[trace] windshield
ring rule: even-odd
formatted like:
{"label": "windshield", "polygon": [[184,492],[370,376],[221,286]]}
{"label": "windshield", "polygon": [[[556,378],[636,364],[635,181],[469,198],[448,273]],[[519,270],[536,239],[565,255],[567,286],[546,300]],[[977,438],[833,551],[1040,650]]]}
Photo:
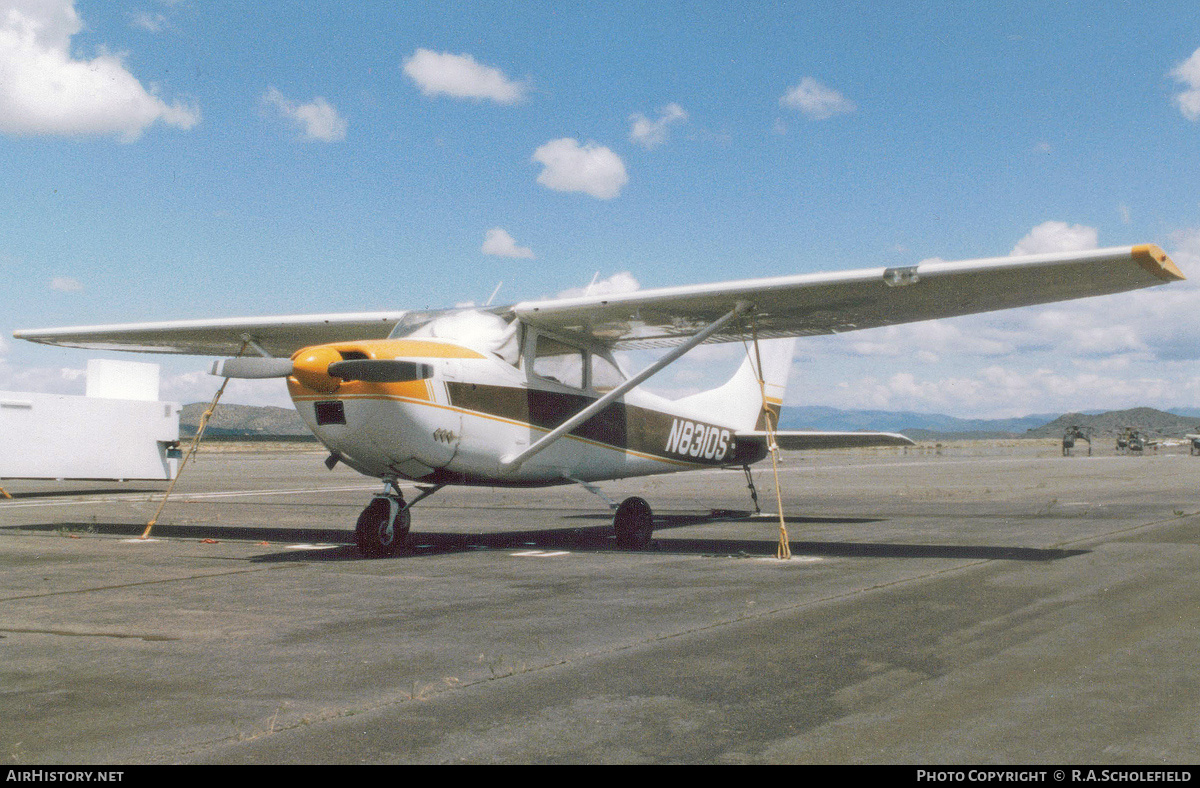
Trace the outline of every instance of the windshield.
{"label": "windshield", "polygon": [[464,310],[441,314],[415,326],[410,323],[400,323],[388,338],[441,339],[473,349],[483,353],[494,355],[515,366],[519,359],[519,345],[517,336],[518,322],[514,320],[510,322],[495,314],[471,310]]}

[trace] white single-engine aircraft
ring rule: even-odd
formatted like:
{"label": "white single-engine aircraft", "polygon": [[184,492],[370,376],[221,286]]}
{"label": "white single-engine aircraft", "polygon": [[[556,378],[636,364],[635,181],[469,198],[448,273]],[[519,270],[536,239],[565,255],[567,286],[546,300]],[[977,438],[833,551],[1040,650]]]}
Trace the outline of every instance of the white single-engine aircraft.
{"label": "white single-engine aircraft", "polygon": [[[386,483],[357,520],[356,541],[366,556],[394,553],[409,531],[411,505],[447,485],[542,486],[576,482],[596,492],[595,481],[725,466],[745,468],[767,456],[771,436],[781,448],[911,444],[904,436],[887,433],[775,432],[796,337],[834,333],[1121,292],[1185,278],[1161,248],[1146,244],[1130,247],[778,277],[519,303],[503,307],[182,321],[16,331],[16,338],[77,348],[237,357],[216,362],[212,373],[229,378],[284,378],[299,414],[330,453],[328,467],[340,462]],[[748,357],[728,383],[672,402],[636,387],[698,344],[743,341]],[[633,496],[617,506],[613,524],[621,547],[644,548],[653,532],[650,506]],[[636,375],[626,376],[612,357],[615,350],[670,347],[670,351]],[[406,503],[398,480],[416,480],[421,495]]]}

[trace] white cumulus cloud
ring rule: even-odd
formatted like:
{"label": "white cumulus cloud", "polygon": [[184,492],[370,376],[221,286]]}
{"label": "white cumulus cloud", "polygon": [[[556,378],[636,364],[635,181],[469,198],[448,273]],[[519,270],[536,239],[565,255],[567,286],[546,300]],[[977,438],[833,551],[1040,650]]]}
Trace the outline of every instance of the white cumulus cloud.
{"label": "white cumulus cloud", "polygon": [[62,292],[76,292],[84,290],[83,284],[78,280],[70,277],[62,276],[55,276],[50,283],[50,289]]}
{"label": "white cumulus cloud", "polygon": [[77,369],[49,367],[11,367],[6,363],[0,363],[0,389],[12,391],[59,394],[82,395],[85,390],[86,370],[82,368]]}
{"label": "white cumulus cloud", "polygon": [[581,192],[603,200],[615,198],[629,179],[622,159],[610,149],[590,142],[582,147],[576,139],[560,138],[546,143],[535,150],[532,160],[545,166],[536,181],[553,190],[568,192]]}
{"label": "white cumulus cloud", "polygon": [[630,133],[630,140],[638,143],[649,149],[659,146],[666,141],[669,125],[688,120],[688,113],[678,103],[670,103],[660,111],[659,116],[656,120],[652,120],[641,113],[636,113],[631,116],[632,126]]}
{"label": "white cumulus cloud", "polygon": [[504,229],[497,227],[487,230],[484,242],[480,250],[485,254],[505,257],[534,259],[535,255],[529,247],[518,246],[512,236]]}
{"label": "white cumulus cloud", "polygon": [[790,89],[780,100],[781,105],[798,110],[813,120],[825,120],[840,114],[852,113],[857,109],[856,104],[837,91],[825,86],[812,77],[804,77],[798,85]]}
{"label": "white cumulus cloud", "polygon": [[440,53],[421,48],[403,62],[403,72],[414,81],[425,95],[432,96],[443,94],[457,98],[488,99],[501,104],[513,104],[523,100],[528,89],[528,83],[510,80],[500,69],[480,64],[469,54]]}
{"label": "white cumulus cloud", "polygon": [[139,11],[130,13],[130,25],[135,28],[152,33],[158,33],[163,31],[167,24],[167,18],[162,14],[143,11]]}
{"label": "white cumulus cloud", "polygon": [[1080,225],[1069,225],[1065,222],[1053,221],[1046,221],[1034,228],[1016,244],[1010,254],[1014,256],[1059,252],[1081,251],[1098,248],[1096,229]]}
{"label": "white cumulus cloud", "polygon": [[0,0],[0,132],[17,135],[66,135],[115,134],[122,142],[133,142],[155,121],[187,130],[200,121],[199,109],[179,102],[166,103],[144,87],[125,66],[120,55],[103,51],[91,60],[76,59],[71,52],[70,40],[83,27],[72,0]]}
{"label": "white cumulus cloud", "polygon": [[1170,76],[1185,85],[1186,89],[1174,96],[1174,101],[1186,119],[1193,121],[1200,120],[1200,49],[1196,49],[1190,57],[1170,72]]}
{"label": "white cumulus cloud", "polygon": [[865,377],[831,386],[828,393],[836,397],[831,404],[847,409],[889,409],[992,418],[1043,413],[1120,409],[1144,405],[1167,407],[1178,401],[1178,394],[1195,378],[1184,378],[1176,382],[1163,375],[1130,373],[1118,376],[1095,370],[1092,364],[1085,370],[1065,370],[999,365],[993,365],[981,369],[965,370],[962,374],[923,378],[908,372],[898,372],[885,378]]}
{"label": "white cumulus cloud", "polygon": [[262,100],[278,109],[281,114],[299,126],[305,140],[331,142],[344,140],[348,129],[348,122],[322,96],[315,97],[310,103],[300,104],[288,99],[277,88],[269,87]]}
{"label": "white cumulus cloud", "polygon": [[607,295],[631,292],[640,289],[640,283],[628,272],[619,272],[605,279],[594,279],[588,286],[580,288],[573,288],[557,293],[559,298],[570,298],[588,295]]}

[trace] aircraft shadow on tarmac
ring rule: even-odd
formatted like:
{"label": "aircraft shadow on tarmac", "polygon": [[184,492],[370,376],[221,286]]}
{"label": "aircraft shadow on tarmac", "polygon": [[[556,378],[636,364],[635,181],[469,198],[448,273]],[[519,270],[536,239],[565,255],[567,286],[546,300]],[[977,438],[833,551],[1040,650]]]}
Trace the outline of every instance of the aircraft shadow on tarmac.
{"label": "aircraft shadow on tarmac", "polygon": [[38,490],[9,492],[9,497],[15,500],[83,496],[123,495],[138,494],[161,494],[163,490],[159,487],[120,487],[118,488],[98,488],[82,490],[73,488],[61,490]]}
{"label": "aircraft shadow on tarmac", "polygon": [[[655,514],[655,539],[646,551],[671,554],[740,557],[775,557],[777,542],[777,518],[752,515],[748,512],[723,511],[704,514]],[[563,519],[604,519],[604,525],[484,533],[410,532],[406,545],[392,560],[456,553],[495,550],[559,550],[575,552],[618,552],[613,531],[606,515],[567,515]],[[793,538],[807,524],[867,523],[880,522],[882,518],[847,518],[786,516],[793,556],[865,558],[941,558],[987,560],[1053,561],[1084,554],[1090,551],[1012,546],[887,543],[883,542],[804,541]],[[163,539],[241,541],[293,546],[284,551],[251,557],[251,562],[287,562],[364,560],[353,542],[353,534],[346,530],[325,529],[158,524],[152,535]],[[7,527],[3,529],[135,537],[142,534],[145,525],[112,523],[61,523]],[[758,522],[763,528],[764,539],[691,538],[668,533],[673,529],[705,524]]]}

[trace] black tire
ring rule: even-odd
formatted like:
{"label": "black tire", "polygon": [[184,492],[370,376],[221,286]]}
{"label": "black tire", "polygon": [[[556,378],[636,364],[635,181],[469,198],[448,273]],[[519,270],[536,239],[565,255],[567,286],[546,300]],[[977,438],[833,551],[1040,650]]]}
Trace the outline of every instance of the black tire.
{"label": "black tire", "polygon": [[617,546],[622,549],[637,550],[646,549],[650,544],[653,531],[652,511],[650,505],[641,497],[631,497],[624,500],[617,509],[614,518]]}
{"label": "black tire", "polygon": [[356,544],[365,557],[385,557],[394,555],[405,541],[409,531],[411,515],[407,507],[402,504],[394,523],[391,522],[391,500],[380,497],[374,499],[359,516],[356,527]]}

